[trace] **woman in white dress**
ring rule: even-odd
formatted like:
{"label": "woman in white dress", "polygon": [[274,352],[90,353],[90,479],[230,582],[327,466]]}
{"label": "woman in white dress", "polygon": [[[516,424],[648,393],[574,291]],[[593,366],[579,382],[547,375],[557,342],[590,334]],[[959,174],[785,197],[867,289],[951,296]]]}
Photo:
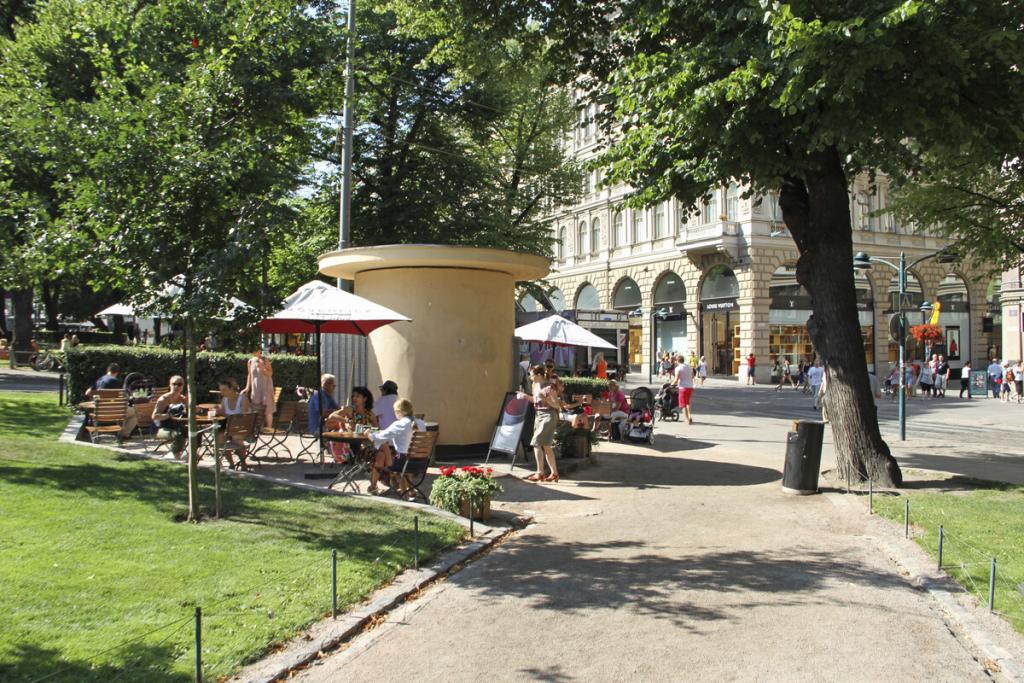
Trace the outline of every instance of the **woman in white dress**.
{"label": "woman in white dress", "polygon": [[252,410],[263,415],[263,426],[273,425],[273,416],[276,407],[274,397],[273,370],[270,361],[263,356],[262,349],[257,348],[247,363],[247,383],[244,391],[252,405]]}

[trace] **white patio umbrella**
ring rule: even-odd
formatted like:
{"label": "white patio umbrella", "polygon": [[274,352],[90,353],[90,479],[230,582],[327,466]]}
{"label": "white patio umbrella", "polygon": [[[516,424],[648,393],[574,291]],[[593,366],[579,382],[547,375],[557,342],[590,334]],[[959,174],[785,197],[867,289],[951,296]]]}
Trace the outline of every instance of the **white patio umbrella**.
{"label": "white patio umbrella", "polygon": [[553,315],[515,329],[514,335],[524,341],[538,342],[566,346],[587,347],[611,349],[617,349],[614,345],[576,324],[558,315]]}
{"label": "white patio umbrella", "polygon": [[98,313],[97,313],[95,317],[113,316],[134,316],[135,312],[133,308],[123,303],[119,303],[109,306]]}

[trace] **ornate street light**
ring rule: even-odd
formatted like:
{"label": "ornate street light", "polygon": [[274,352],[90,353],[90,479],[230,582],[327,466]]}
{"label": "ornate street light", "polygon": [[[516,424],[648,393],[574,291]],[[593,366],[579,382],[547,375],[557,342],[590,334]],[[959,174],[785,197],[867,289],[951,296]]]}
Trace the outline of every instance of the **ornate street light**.
{"label": "ornate street light", "polygon": [[[939,263],[947,264],[955,262],[958,256],[950,247],[921,257],[907,265],[905,252],[901,252],[898,264],[879,257],[872,257],[862,251],[854,256],[853,265],[856,270],[864,271],[872,268],[872,263],[882,263],[898,271],[899,299],[896,307],[899,318],[898,330],[899,352],[899,384],[898,413],[900,440],[906,441],[906,387],[905,364],[906,342],[906,320],[904,303],[906,295],[907,273],[912,267],[928,259],[936,258]],[[935,308],[928,302],[924,302],[921,306],[922,313],[926,314]]]}

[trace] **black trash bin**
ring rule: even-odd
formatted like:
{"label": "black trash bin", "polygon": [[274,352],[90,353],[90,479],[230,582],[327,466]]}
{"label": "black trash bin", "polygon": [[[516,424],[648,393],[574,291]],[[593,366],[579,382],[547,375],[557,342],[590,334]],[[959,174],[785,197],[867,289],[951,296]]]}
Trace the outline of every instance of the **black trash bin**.
{"label": "black trash bin", "polygon": [[795,430],[787,435],[787,447],[783,474],[782,487],[784,492],[801,495],[810,495],[818,492],[818,484],[824,428],[824,422],[813,420],[794,421]]}

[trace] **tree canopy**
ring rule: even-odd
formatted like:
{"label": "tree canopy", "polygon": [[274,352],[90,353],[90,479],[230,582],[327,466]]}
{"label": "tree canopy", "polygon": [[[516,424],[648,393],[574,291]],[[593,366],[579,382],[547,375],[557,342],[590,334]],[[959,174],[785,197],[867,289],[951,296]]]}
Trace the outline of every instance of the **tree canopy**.
{"label": "tree canopy", "polygon": [[899,469],[879,433],[857,321],[848,194],[852,173],[881,171],[899,179],[915,172],[931,149],[953,145],[963,151],[1019,148],[1024,118],[1024,82],[1019,68],[1024,10],[1018,5],[990,0],[866,0],[855,2],[682,0],[675,2],[569,0],[542,4],[512,0],[498,4],[482,0],[407,0],[404,16],[414,27],[445,23],[453,28],[445,50],[458,55],[480,55],[485,64],[489,46],[514,36],[556,56],[556,70],[587,99],[601,106],[606,145],[597,163],[606,169],[606,181],[634,188],[633,203],[642,205],[674,196],[693,210],[710,188],[737,178],[756,191],[779,190],[782,215],[800,252],[796,279],[810,292],[814,314],[807,325],[816,348],[827,366],[830,390],[827,400],[840,462],[881,483],[900,483]]}

